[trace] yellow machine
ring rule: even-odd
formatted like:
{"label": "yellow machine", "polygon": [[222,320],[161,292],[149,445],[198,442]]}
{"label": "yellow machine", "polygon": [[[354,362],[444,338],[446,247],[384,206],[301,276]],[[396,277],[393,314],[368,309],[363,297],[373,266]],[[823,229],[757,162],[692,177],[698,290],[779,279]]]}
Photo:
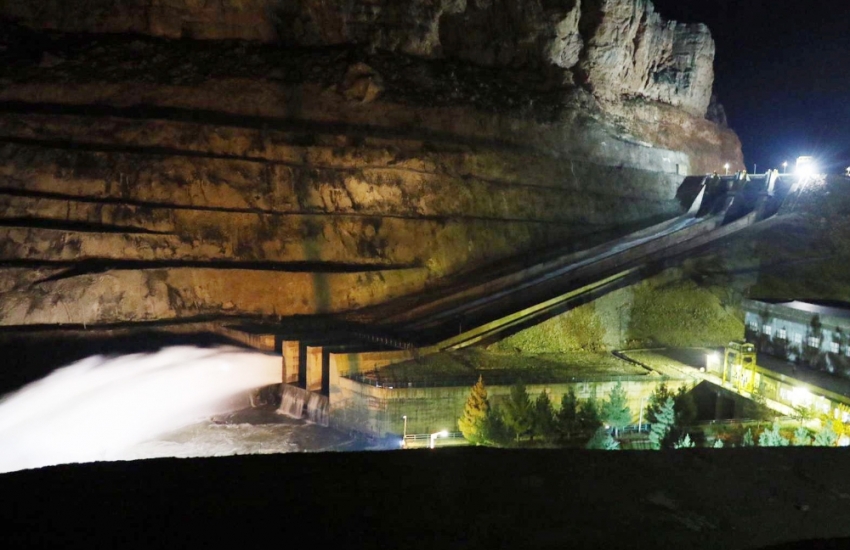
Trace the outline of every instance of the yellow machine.
{"label": "yellow machine", "polygon": [[725,385],[727,378],[727,372],[729,379],[733,385],[737,385],[739,391],[747,391],[752,393],[756,385],[757,374],[755,370],[756,366],[756,356],[755,345],[742,342],[731,342],[725,349],[724,354],[723,375],[722,380]]}

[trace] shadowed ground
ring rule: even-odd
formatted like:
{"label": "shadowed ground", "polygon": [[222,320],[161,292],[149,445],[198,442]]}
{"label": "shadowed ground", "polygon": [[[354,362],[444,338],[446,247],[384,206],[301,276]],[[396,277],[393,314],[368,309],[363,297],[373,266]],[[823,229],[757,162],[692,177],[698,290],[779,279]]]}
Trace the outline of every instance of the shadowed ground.
{"label": "shadowed ground", "polygon": [[[204,459],[170,459],[57,467],[0,476],[0,502],[4,547],[82,546],[91,547],[194,547],[235,542],[250,548],[267,543],[285,547],[316,547],[323,542],[353,548],[759,548],[807,539],[850,537],[850,483],[848,454],[842,450],[804,449],[767,449],[659,452],[502,451],[470,448],[417,451],[272,455]],[[787,548],[841,547],[834,539],[830,545],[794,545]]]}

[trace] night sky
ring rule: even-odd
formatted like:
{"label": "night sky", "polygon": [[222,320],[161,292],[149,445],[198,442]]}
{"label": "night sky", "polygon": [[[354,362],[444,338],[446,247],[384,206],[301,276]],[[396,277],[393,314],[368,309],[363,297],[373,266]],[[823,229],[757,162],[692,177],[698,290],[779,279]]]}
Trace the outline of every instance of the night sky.
{"label": "night sky", "polygon": [[760,173],[765,167],[778,168],[784,160],[793,163],[798,155],[813,155],[829,172],[842,172],[850,163],[850,0],[652,0],[663,17],[685,22],[703,22],[709,26],[717,44],[715,92],[726,110],[730,125],[740,136],[748,170],[752,171],[755,162]]}

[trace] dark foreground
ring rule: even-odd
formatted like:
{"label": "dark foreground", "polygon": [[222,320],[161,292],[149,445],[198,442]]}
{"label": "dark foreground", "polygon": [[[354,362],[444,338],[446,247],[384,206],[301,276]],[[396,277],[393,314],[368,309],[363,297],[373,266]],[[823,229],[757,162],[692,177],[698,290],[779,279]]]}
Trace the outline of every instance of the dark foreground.
{"label": "dark foreground", "polygon": [[783,546],[789,548],[850,548],[850,527],[850,454],[847,450],[781,449],[679,451],[671,453],[550,451],[502,451],[468,448],[414,451],[272,455],[207,459],[170,459],[57,467],[0,475],[0,548],[73,547],[85,548],[186,547],[292,548],[332,543],[328,548],[757,548],[804,539],[833,539],[825,543]]}

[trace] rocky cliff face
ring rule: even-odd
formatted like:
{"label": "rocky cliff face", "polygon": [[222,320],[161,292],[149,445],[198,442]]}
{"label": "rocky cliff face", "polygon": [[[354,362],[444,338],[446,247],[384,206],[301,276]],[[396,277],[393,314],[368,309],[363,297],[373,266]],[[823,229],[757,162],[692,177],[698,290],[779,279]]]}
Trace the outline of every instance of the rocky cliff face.
{"label": "rocky cliff face", "polygon": [[421,290],[467,269],[541,249],[581,247],[680,212],[674,193],[685,174],[709,172],[727,162],[741,164],[740,145],[732,132],[704,119],[711,88],[712,41],[706,29],[663,22],[647,1],[415,0],[403,4],[389,1],[157,0],[91,0],[72,9],[64,2],[3,0],[0,7],[0,149],[0,325],[92,325],[234,316],[258,318],[352,310]]}
{"label": "rocky cliff face", "polygon": [[649,0],[412,0],[400,3],[394,0],[128,0],[90,0],[72,4],[55,0],[6,0],[0,4],[0,15],[34,27],[82,32],[139,33],[172,38],[241,39],[301,46],[363,45],[367,48],[430,58],[458,58],[486,66],[525,67],[536,66],[589,87],[599,99],[609,103],[636,96],[669,104],[698,116],[704,116],[710,100],[713,77],[714,43],[705,25],[688,25],[663,20]]}

